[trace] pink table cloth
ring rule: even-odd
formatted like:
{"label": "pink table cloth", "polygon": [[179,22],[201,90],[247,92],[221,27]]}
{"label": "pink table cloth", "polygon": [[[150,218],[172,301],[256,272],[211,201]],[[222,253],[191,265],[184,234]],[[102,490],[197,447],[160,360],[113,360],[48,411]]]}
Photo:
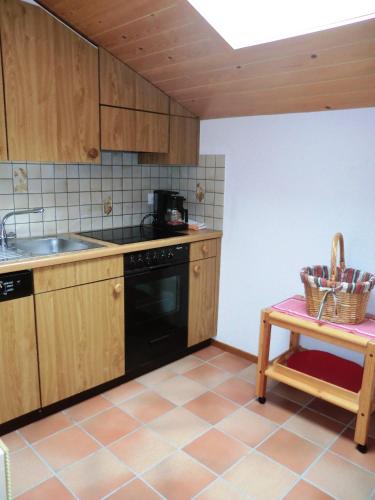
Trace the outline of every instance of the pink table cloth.
{"label": "pink table cloth", "polygon": [[349,324],[339,324],[326,321],[320,320],[308,315],[306,310],[305,299],[301,296],[297,295],[272,306],[274,310],[310,320],[320,324],[326,324],[334,328],[346,331],[353,334],[369,337],[375,339],[375,315],[367,315],[365,321],[357,325]]}

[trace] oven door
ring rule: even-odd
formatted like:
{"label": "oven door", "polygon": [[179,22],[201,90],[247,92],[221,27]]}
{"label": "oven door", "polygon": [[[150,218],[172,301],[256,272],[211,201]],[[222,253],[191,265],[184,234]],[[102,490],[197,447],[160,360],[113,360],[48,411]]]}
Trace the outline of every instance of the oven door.
{"label": "oven door", "polygon": [[125,277],[125,371],[146,367],[161,358],[171,354],[181,352],[187,348],[188,298],[188,262],[171,266],[144,270],[137,274]]}

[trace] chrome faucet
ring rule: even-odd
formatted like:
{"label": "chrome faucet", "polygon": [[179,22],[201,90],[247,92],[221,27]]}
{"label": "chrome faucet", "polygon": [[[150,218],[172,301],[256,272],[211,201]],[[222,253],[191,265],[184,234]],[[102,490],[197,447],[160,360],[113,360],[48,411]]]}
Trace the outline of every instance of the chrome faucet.
{"label": "chrome faucet", "polygon": [[0,244],[2,248],[7,247],[8,245],[8,236],[16,237],[14,233],[8,235],[6,231],[5,225],[8,219],[12,216],[14,216],[35,213],[43,213],[45,208],[37,207],[38,208],[33,208],[21,210],[13,211],[7,213],[1,218],[0,223]]}

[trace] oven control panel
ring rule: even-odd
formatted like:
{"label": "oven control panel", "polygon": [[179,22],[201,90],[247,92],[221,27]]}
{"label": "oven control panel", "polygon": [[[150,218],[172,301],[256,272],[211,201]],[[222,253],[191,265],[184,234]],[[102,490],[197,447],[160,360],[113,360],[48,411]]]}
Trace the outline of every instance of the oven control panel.
{"label": "oven control panel", "polygon": [[181,263],[188,262],[189,258],[189,244],[183,244],[181,245],[176,245],[151,249],[139,252],[125,254],[125,275],[136,270],[151,268],[158,266],[173,265]]}

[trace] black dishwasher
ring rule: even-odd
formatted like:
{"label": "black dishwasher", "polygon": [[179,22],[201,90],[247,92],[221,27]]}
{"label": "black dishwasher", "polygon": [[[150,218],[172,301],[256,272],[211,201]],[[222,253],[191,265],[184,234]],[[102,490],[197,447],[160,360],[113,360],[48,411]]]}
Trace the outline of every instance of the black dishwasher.
{"label": "black dishwasher", "polygon": [[125,259],[125,365],[126,373],[137,369],[145,371],[156,366],[161,359],[182,353],[187,347],[188,306],[189,244],[183,244],[126,254]]}

